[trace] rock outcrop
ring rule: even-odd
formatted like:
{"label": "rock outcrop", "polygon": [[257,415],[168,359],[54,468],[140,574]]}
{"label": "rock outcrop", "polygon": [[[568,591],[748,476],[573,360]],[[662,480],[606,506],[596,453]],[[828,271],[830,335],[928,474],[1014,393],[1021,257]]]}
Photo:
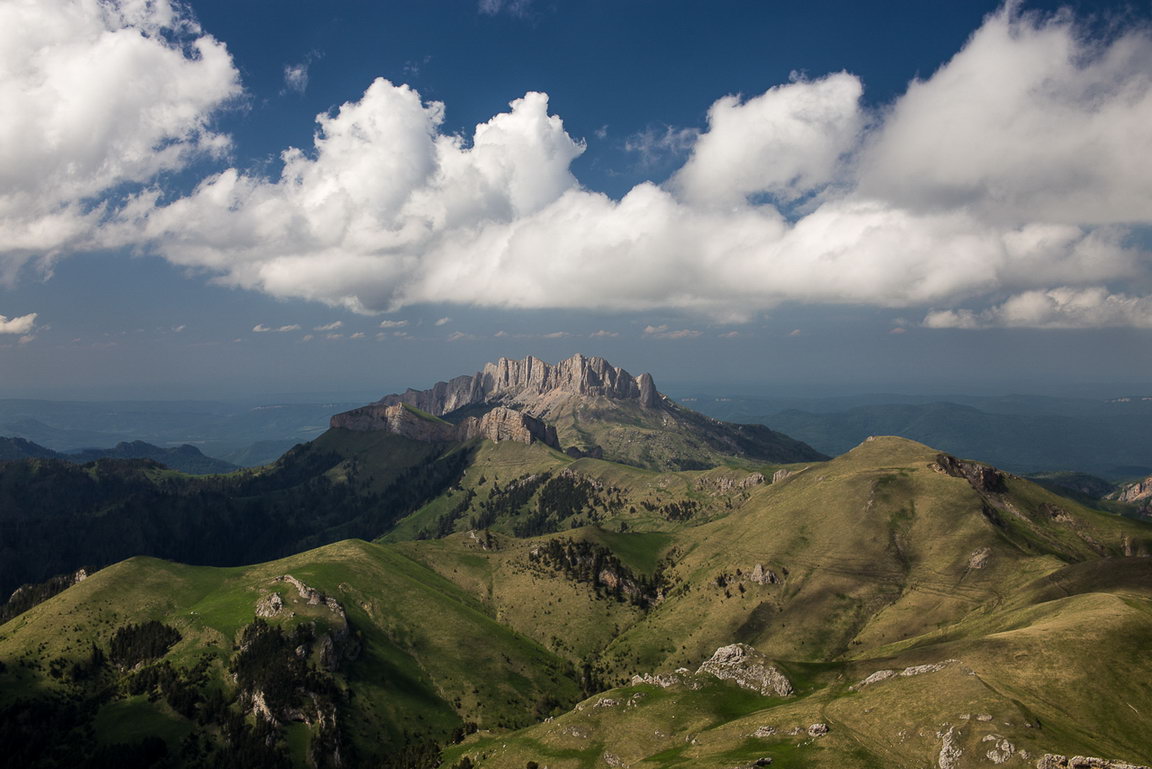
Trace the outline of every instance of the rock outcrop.
{"label": "rock outcrop", "polygon": [[1001,492],[1005,490],[1003,474],[995,468],[990,466],[968,461],[960,460],[948,454],[940,453],[936,458],[933,469],[951,476],[966,479],[976,491],[987,493]]}
{"label": "rock outcrop", "polygon": [[1076,756],[1070,757],[1053,754],[1046,754],[1036,762],[1037,769],[1149,769],[1148,766],[1129,763],[1122,761],[1092,757]]}
{"label": "rock outcrop", "polygon": [[633,675],[630,681],[631,685],[646,684],[666,688],[679,685],[698,690],[700,686],[686,671],[684,673],[660,674],[653,674],[649,673]]}
{"label": "rock outcrop", "polygon": [[936,735],[941,739],[941,747],[938,755],[937,766],[941,769],[955,769],[958,765],[963,754],[955,727],[949,726],[946,732],[940,732]]}
{"label": "rock outcrop", "polygon": [[888,669],[876,671],[856,684],[848,688],[852,691],[896,677],[910,677],[937,672],[960,661],[955,659],[949,659],[940,662],[907,667],[900,671]]}
{"label": "rock outcrop", "polygon": [[697,490],[706,491],[723,494],[746,490],[764,484],[766,480],[764,475],[758,472],[754,472],[742,477],[721,476],[717,477],[703,476],[697,479],[695,486]]}
{"label": "rock outcrop", "polygon": [[1152,501],[1152,475],[1143,480],[1122,486],[1117,491],[1113,496],[1117,501],[1128,503],[1138,503],[1148,501]]}
{"label": "rock outcrop", "polygon": [[263,618],[269,618],[277,616],[283,608],[283,600],[279,593],[271,592],[258,601],[255,611],[255,616]]}
{"label": "rock outcrop", "polygon": [[765,696],[787,696],[793,693],[793,687],[785,675],[765,655],[743,642],[718,648],[710,659],[701,664],[696,674],[706,674],[722,680],[729,680],[741,687],[758,693]]}
{"label": "rock outcrop", "polygon": [[762,585],[773,584],[781,583],[779,577],[773,570],[765,568],[762,563],[757,563],[752,570],[749,578],[751,582]]}
{"label": "rock outcrop", "polygon": [[455,424],[422,413],[406,404],[383,405],[378,403],[332,416],[331,427],[359,431],[384,431],[425,442],[456,442],[479,438],[486,438],[495,442],[510,440],[522,443],[540,442],[559,449],[555,429],[529,415],[503,407],[495,407],[480,417],[470,416]]}

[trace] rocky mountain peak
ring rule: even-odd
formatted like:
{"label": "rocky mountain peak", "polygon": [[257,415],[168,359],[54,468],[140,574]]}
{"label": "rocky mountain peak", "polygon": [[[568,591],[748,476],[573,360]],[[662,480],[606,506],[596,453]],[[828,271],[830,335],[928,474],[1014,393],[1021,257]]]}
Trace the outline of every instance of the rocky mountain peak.
{"label": "rocky mountain peak", "polygon": [[500,358],[475,373],[436,383],[432,388],[388,395],[374,403],[331,417],[331,427],[357,431],[385,431],[424,441],[470,440],[479,436],[493,441],[542,442],[575,458],[590,457],[657,469],[702,469],[716,466],[732,456],[780,463],[824,460],[825,456],[806,445],[761,425],[736,425],[715,420],[681,407],[659,393],[650,373],[636,376],[600,357],[578,354],[552,365],[531,355],[523,359]]}
{"label": "rocky mountain peak", "polygon": [[440,382],[426,390],[408,390],[404,393],[385,396],[377,404],[386,405],[408,404],[437,417],[464,407],[480,404],[501,404],[530,408],[542,399],[553,394],[565,394],[635,401],[644,408],[657,408],[662,400],[649,373],[637,377],[599,357],[578,354],[552,365],[531,355],[521,360],[505,358],[486,364],[482,370],[470,376],[457,377],[447,382]]}
{"label": "rocky mountain peak", "polygon": [[[539,441],[558,448],[556,431],[539,419],[557,399],[573,396],[631,401],[646,409],[657,409],[663,401],[649,373],[637,377],[601,358],[578,354],[552,365],[531,355],[521,360],[501,358],[472,375],[441,382],[426,390],[412,390],[386,396],[376,403],[334,416],[330,422],[333,427],[356,430],[383,430],[421,440],[462,440],[479,436],[495,440],[514,440],[527,443]],[[470,416],[447,423],[438,418],[470,406],[487,407],[483,416]]]}
{"label": "rocky mountain peak", "polygon": [[[656,405],[656,392],[650,374],[634,377],[622,368],[613,366],[603,358],[577,354],[553,366],[531,355],[522,360],[502,358],[495,363],[487,364],[480,373],[482,388],[487,396],[510,396],[516,400],[525,400],[527,396],[544,395],[554,390],[578,395],[640,400],[643,406],[652,407]],[[648,384],[642,388],[641,380]]]}

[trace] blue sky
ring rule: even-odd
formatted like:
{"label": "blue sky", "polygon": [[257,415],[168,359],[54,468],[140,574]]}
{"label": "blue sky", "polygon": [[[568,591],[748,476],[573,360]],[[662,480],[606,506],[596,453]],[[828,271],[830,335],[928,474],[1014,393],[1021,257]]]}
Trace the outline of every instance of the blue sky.
{"label": "blue sky", "polygon": [[0,192],[0,397],[215,397],[294,392],[380,392],[469,372],[498,355],[558,358],[580,351],[684,385],[837,392],[891,389],[1125,393],[1152,385],[1152,259],[1152,40],[1150,3],[812,2],[363,2],[96,0],[0,1]]}

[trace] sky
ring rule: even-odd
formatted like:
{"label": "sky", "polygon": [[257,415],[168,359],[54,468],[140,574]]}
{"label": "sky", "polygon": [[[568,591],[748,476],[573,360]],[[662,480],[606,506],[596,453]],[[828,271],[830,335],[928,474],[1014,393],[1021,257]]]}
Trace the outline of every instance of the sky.
{"label": "sky", "polygon": [[1152,385],[1152,2],[708,2],[669,0],[274,0],[0,0],[0,398],[214,398],[293,393],[386,392],[474,371],[499,356],[557,359],[582,351],[679,388],[775,393],[1002,392],[1134,394]]}

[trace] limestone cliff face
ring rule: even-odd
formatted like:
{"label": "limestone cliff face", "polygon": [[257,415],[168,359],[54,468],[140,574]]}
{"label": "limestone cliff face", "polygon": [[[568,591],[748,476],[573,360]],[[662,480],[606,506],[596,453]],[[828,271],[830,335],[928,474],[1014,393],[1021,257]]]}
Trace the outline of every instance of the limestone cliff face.
{"label": "limestone cliff face", "polygon": [[418,414],[404,404],[384,405],[378,403],[332,416],[331,427],[360,431],[384,431],[425,442],[453,442],[484,438],[497,442],[509,440],[525,443],[541,442],[553,447],[559,448],[555,430],[529,415],[502,407],[494,408],[480,417],[469,417],[456,424]]}
{"label": "limestone cliff face", "polygon": [[1152,500],[1152,476],[1151,476],[1140,481],[1121,487],[1119,491],[1115,494],[1115,498],[1122,502],[1135,503],[1147,500]]}
{"label": "limestone cliff face", "polygon": [[524,443],[540,442],[555,448],[560,448],[555,428],[526,414],[503,407],[496,407],[479,418],[471,417],[464,420],[457,426],[461,441],[477,437],[497,442],[508,440]]}
{"label": "limestone cliff face", "polygon": [[376,403],[332,417],[333,428],[386,431],[424,441],[455,441],[478,437],[541,443],[560,449],[562,441],[571,457],[591,457],[656,469],[700,469],[717,466],[731,456],[780,463],[826,460],[826,456],[806,445],[759,425],[737,425],[718,421],[681,407],[659,392],[650,374],[635,376],[601,358],[576,355],[553,365],[530,356],[521,360],[502,358],[472,375],[458,377],[426,389],[387,395]]}
{"label": "limestone cliff face", "polygon": [[618,400],[633,400],[646,408],[656,408],[662,400],[649,373],[636,377],[598,357],[587,357],[579,354],[553,365],[531,356],[521,360],[502,358],[473,375],[457,377],[447,382],[439,382],[430,389],[419,391],[410,389],[403,393],[386,396],[377,403],[384,405],[408,404],[440,417],[465,406],[487,403],[504,403],[510,405],[529,406],[551,395],[562,394],[603,397]]}

